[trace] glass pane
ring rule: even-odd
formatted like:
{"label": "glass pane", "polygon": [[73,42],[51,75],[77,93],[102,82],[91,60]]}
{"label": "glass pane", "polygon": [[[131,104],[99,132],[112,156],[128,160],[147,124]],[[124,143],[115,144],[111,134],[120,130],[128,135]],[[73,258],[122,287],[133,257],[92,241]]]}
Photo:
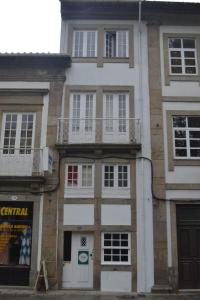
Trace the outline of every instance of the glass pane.
{"label": "glass pane", "polygon": [[194,59],[185,59],[185,65],[190,66],[195,66],[196,63]]}
{"label": "glass pane", "polygon": [[111,234],[109,233],[105,233],[104,235],[104,239],[111,239]]}
{"label": "glass pane", "polygon": [[171,59],[171,65],[181,65],[181,59]]}
{"label": "glass pane", "polygon": [[96,40],[96,32],[94,31],[88,31],[87,34],[87,56],[90,57],[94,57],[96,56],[96,52],[95,54],[96,50],[95,48]]}
{"label": "glass pane", "polygon": [[200,131],[189,131],[189,137],[192,138],[200,138]]}
{"label": "glass pane", "polygon": [[183,39],[183,48],[195,48],[195,40],[193,39]]}
{"label": "glass pane", "polygon": [[194,58],[195,56],[195,55],[194,51],[184,51],[184,57],[187,58]]}
{"label": "glass pane", "polygon": [[113,58],[111,57],[116,57],[116,32],[114,31],[108,31],[110,32],[106,32],[105,35],[106,51],[105,55],[107,56],[105,57]]}
{"label": "glass pane", "polygon": [[120,261],[120,257],[118,256],[113,256],[113,261],[117,262]]}
{"label": "glass pane", "polygon": [[200,149],[191,149],[190,152],[191,157],[200,157]]}
{"label": "glass pane", "polygon": [[200,140],[190,140],[190,147],[195,147],[200,148]]}
{"label": "glass pane", "polygon": [[174,38],[170,38],[169,41],[169,47],[172,48],[181,48],[181,39]]}
{"label": "glass pane", "polygon": [[181,52],[179,51],[170,51],[171,58],[172,57],[181,57]]}
{"label": "glass pane", "polygon": [[121,261],[124,262],[128,262],[128,256],[121,256]]}
{"label": "glass pane", "polygon": [[186,131],[180,130],[175,130],[175,138],[185,138],[186,136]]}
{"label": "glass pane", "polygon": [[118,42],[118,57],[127,57],[127,49],[128,45],[127,36],[127,32],[125,31],[119,31],[117,32]]}
{"label": "glass pane", "polygon": [[110,262],[111,260],[111,256],[104,255],[104,261],[106,262]]}
{"label": "glass pane", "polygon": [[182,71],[182,67],[171,67],[171,72],[175,74],[179,74],[180,73],[181,75]]}
{"label": "glass pane", "polygon": [[200,128],[200,117],[196,116],[197,117],[193,116],[192,117],[188,117],[188,127],[196,128]]}
{"label": "glass pane", "polygon": [[187,150],[185,149],[176,149],[175,152],[176,156],[179,157],[187,157]]}
{"label": "glass pane", "polygon": [[186,147],[186,140],[175,140],[175,146],[178,147]]}
{"label": "glass pane", "polygon": [[196,67],[186,67],[186,72],[185,70],[186,74],[196,74]]}
{"label": "glass pane", "polygon": [[177,117],[173,117],[173,127],[186,127],[186,117],[180,116],[175,116]]}

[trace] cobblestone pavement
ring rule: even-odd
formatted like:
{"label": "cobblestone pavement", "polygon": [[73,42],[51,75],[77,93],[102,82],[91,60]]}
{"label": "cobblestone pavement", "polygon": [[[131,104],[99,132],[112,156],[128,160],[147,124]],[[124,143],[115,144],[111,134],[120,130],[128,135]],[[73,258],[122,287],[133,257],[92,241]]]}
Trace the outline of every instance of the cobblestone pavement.
{"label": "cobblestone pavement", "polygon": [[7,290],[0,290],[0,300],[42,300],[46,299],[53,300],[200,300],[200,293],[190,294],[183,294],[173,295],[175,294],[167,295],[151,295],[117,294],[103,294],[92,292],[93,293],[79,292],[74,293],[62,291],[53,291],[46,293],[34,293],[33,291],[27,290],[21,291],[23,290],[11,290],[5,289]]}

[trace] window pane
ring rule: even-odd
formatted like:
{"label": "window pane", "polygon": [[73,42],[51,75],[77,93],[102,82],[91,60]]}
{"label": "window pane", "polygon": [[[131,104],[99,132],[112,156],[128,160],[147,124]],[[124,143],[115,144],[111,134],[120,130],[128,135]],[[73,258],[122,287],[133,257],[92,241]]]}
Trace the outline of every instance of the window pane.
{"label": "window pane", "polygon": [[173,117],[173,127],[186,127],[186,117],[178,116],[177,117]]}
{"label": "window pane", "polygon": [[186,67],[186,72],[185,70],[186,74],[196,74],[196,67]]}
{"label": "window pane", "polygon": [[196,63],[194,59],[185,59],[185,65],[190,66],[195,66]]}
{"label": "window pane", "polygon": [[179,157],[187,157],[187,150],[185,149],[176,149],[175,152],[176,156]]}
{"label": "window pane", "polygon": [[193,51],[184,51],[184,57],[187,58],[194,58],[195,56],[195,52]]}
{"label": "window pane", "polygon": [[171,57],[181,57],[181,52],[179,51],[170,51]]}
{"label": "window pane", "polygon": [[171,72],[175,74],[179,74],[180,73],[181,75],[182,71],[182,67],[171,67]]}
{"label": "window pane", "polygon": [[171,59],[171,65],[181,65],[181,59]]}
{"label": "window pane", "polygon": [[96,44],[95,46],[96,42],[96,32],[94,31],[88,31],[87,34],[87,57],[95,57],[96,55],[96,50],[95,48]]}
{"label": "window pane", "polygon": [[78,132],[80,129],[80,94],[75,94],[73,95],[73,99],[72,116],[72,131],[74,132]]}
{"label": "window pane", "polygon": [[186,136],[186,131],[184,130],[175,130],[175,138],[185,138]]}
{"label": "window pane", "polygon": [[85,116],[86,118],[85,123],[85,131],[87,132],[91,132],[93,128],[93,94],[87,94],[86,97],[86,107]]}
{"label": "window pane", "polygon": [[125,31],[118,31],[117,34],[118,50],[118,57],[127,57],[128,41],[127,36],[127,32]]}
{"label": "window pane", "polygon": [[92,185],[92,166],[90,165],[83,165],[82,168],[82,186],[85,187],[91,187]]}
{"label": "window pane", "polygon": [[71,165],[69,166],[68,167],[68,186],[72,186],[71,187],[79,185],[78,184],[78,166],[76,165]]}
{"label": "window pane", "polygon": [[114,185],[114,166],[105,166],[104,169],[104,186],[107,187],[113,187]]}
{"label": "window pane", "polygon": [[195,48],[195,40],[193,39],[183,39],[183,48]]}
{"label": "window pane", "polygon": [[195,147],[200,148],[200,140],[190,140],[190,147]]}
{"label": "window pane", "polygon": [[105,52],[106,57],[110,58],[115,57],[116,57],[116,32],[114,31],[109,31],[105,33],[105,37],[106,49],[105,48],[106,54]]}
{"label": "window pane", "polygon": [[200,149],[191,149],[190,152],[191,157],[200,157]]}
{"label": "window pane", "polygon": [[189,137],[192,138],[200,138],[200,131],[189,131]]}
{"label": "window pane", "polygon": [[169,47],[172,48],[181,48],[181,39],[171,38],[169,40]]}
{"label": "window pane", "polygon": [[199,128],[200,128],[200,117],[196,116],[198,117],[193,116],[195,117],[188,117],[188,127]]}
{"label": "window pane", "polygon": [[177,140],[176,138],[175,142],[175,146],[178,147],[186,147],[186,140]]}
{"label": "window pane", "polygon": [[74,56],[77,57],[83,57],[83,31],[75,31],[74,34]]}

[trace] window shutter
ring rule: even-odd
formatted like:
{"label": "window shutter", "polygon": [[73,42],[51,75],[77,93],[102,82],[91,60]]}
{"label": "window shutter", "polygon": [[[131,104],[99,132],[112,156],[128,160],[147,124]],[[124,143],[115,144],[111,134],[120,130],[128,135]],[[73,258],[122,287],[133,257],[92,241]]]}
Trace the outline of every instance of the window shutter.
{"label": "window shutter", "polygon": [[77,57],[83,57],[83,31],[75,31],[74,34],[74,56]]}

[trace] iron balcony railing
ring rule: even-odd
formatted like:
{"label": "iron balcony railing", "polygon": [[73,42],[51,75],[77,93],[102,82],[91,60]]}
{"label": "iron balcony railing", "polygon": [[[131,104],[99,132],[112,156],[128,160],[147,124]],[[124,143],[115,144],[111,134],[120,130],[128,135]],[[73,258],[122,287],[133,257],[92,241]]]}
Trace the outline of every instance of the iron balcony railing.
{"label": "iron balcony railing", "polygon": [[134,118],[72,118],[59,118],[57,128],[57,143],[60,144],[88,143],[109,143],[118,144],[122,143],[133,144],[140,144],[141,140],[140,135],[141,135],[140,124],[140,119]]}
{"label": "iron balcony railing", "polygon": [[29,148],[12,148],[11,146],[9,147],[0,148],[0,176],[24,176],[43,175],[44,168],[43,167],[43,161],[44,157],[43,152],[44,149],[34,148],[35,149]]}

